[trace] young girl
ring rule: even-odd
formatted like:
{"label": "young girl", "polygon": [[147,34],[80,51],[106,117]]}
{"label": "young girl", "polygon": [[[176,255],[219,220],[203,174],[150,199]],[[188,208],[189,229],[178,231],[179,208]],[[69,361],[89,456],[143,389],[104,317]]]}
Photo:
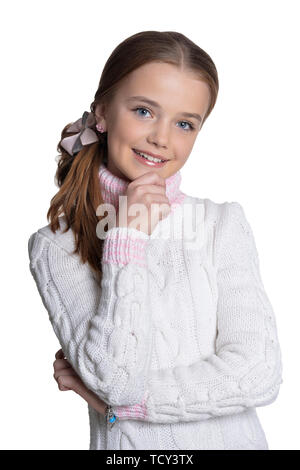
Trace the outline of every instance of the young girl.
{"label": "young girl", "polygon": [[30,268],[62,349],[56,355],[55,376],[61,390],[74,390],[88,402],[90,425],[90,449],[216,449],[268,449],[266,438],[256,412],[256,407],[268,405],[276,399],[282,380],[282,365],[275,318],[260,276],[258,255],[252,231],[239,202],[219,203],[189,196],[181,191],[181,169],[189,157],[198,134],[215,104],[218,91],[218,74],[210,56],[185,36],[176,32],[145,31],[127,38],[114,50],[106,63],[89,113],[63,129],[58,149],[61,155],[56,175],[60,190],[53,198],[47,216],[51,223],[35,232],[29,239]]}

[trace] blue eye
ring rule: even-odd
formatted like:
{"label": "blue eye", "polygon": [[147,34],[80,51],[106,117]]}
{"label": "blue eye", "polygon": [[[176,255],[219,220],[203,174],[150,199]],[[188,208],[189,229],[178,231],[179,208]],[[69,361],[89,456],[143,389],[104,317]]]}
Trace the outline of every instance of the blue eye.
{"label": "blue eye", "polygon": [[[185,131],[190,131],[194,130],[194,126],[190,123],[186,121],[180,121],[178,122],[182,122],[188,125],[189,127],[190,128],[186,128],[180,127]],[[133,109],[134,113],[135,112],[142,110],[147,112],[150,113],[150,112],[147,108],[143,107],[138,107]],[[142,114],[138,113],[138,115],[144,117],[145,115],[146,114]]]}
{"label": "blue eye", "polygon": [[[132,111],[144,110],[148,112],[149,112],[146,108],[140,107],[136,108]],[[141,116],[145,116],[142,114],[141,114],[137,113]]]}
{"label": "blue eye", "polygon": [[184,121],[179,121],[189,125],[189,128],[188,129],[184,128],[182,129],[185,130],[193,130],[194,128],[194,127],[191,123]]}

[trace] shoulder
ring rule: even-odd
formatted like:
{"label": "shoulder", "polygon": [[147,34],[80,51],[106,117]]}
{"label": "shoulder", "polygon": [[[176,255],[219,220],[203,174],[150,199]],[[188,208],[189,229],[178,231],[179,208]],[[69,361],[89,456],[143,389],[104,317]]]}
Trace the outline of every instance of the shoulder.
{"label": "shoulder", "polygon": [[186,195],[184,202],[184,204],[192,204],[196,205],[198,204],[203,206],[204,220],[207,226],[213,225],[211,226],[217,227],[231,220],[244,220],[246,215],[242,206],[239,202],[235,201],[231,201],[217,202],[209,198],[202,198],[190,196]]}
{"label": "shoulder", "polygon": [[54,233],[51,229],[50,224],[40,228],[29,237],[28,242],[29,267],[34,277],[48,279],[49,275],[58,282],[66,278],[68,279],[67,284],[71,280],[78,283],[78,279],[85,280],[89,278],[98,282],[97,276],[90,266],[88,262],[83,263],[80,254],[75,252],[76,246],[74,233],[71,228],[66,230],[67,225],[63,216],[59,217],[60,227]]}
{"label": "shoulder", "polygon": [[74,252],[76,247],[74,234],[71,228],[67,230],[66,229],[67,226],[64,215],[59,218],[59,227],[54,233],[51,229],[50,224],[40,228],[29,237],[28,242],[28,250],[29,256],[31,261],[39,257],[42,252],[53,248],[57,249],[68,254],[68,255],[75,256]]}
{"label": "shoulder", "polygon": [[250,258],[258,264],[259,258],[257,248],[252,228],[245,213],[244,207],[237,201],[232,201],[216,202],[208,198],[203,200],[205,205],[205,219],[207,222],[207,230],[211,229],[211,238],[213,245],[214,257],[215,261],[218,266],[239,264],[248,262]]}
{"label": "shoulder", "polygon": [[187,197],[185,201],[193,200],[193,203],[202,203],[204,208],[204,225],[208,240],[212,243],[212,247],[214,254],[214,258],[217,263],[224,258],[228,260],[232,258],[233,253],[235,258],[242,259],[251,253],[252,257],[258,259],[258,255],[256,245],[252,228],[246,216],[245,211],[241,203],[237,201],[231,201],[217,202],[209,198]]}

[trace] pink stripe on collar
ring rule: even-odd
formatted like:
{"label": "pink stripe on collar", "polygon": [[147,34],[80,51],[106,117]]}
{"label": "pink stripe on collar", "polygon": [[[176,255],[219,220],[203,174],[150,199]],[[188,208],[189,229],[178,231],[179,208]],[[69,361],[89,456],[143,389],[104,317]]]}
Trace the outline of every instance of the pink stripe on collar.
{"label": "pink stripe on collar", "polygon": [[[105,203],[110,203],[114,205],[116,209],[118,209],[119,195],[124,195],[126,192],[129,183],[121,178],[116,176],[109,171],[105,165],[101,162],[99,170],[99,178],[102,197]],[[181,174],[178,170],[177,172],[166,179],[166,196],[168,197],[170,204],[175,203],[180,203],[184,198],[184,194],[180,190],[181,178]]]}

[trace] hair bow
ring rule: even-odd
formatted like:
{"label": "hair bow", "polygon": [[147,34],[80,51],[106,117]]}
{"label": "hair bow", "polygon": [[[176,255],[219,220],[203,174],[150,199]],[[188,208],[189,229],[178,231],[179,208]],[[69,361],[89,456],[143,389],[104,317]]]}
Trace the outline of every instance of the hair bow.
{"label": "hair bow", "polygon": [[95,131],[89,127],[95,126],[96,122],[95,117],[93,113],[85,111],[80,119],[75,122],[68,128],[67,133],[72,132],[76,132],[76,134],[65,138],[61,140],[60,144],[69,154],[73,156],[81,150],[83,146],[99,141],[99,139]]}

